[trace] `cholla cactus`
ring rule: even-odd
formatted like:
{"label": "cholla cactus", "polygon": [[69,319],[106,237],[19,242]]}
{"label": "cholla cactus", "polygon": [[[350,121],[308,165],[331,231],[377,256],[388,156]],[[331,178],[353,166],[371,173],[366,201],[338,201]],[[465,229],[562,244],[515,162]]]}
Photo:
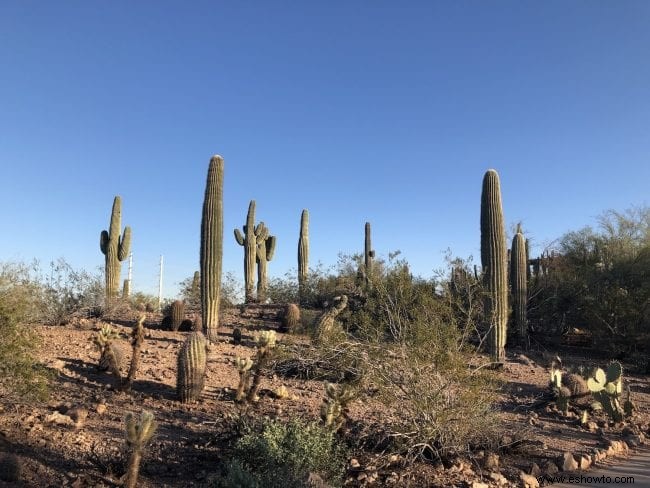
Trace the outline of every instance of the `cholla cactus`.
{"label": "cholla cactus", "polygon": [[276,345],[276,332],[271,330],[261,332],[256,338],[257,347],[256,360],[254,367],[254,376],[252,385],[247,395],[247,402],[257,402],[259,399],[257,393],[260,387],[262,375],[269,359],[271,351]]}
{"label": "cholla cactus", "polygon": [[113,345],[113,340],[119,338],[119,333],[107,324],[100,329],[93,338],[93,342],[96,344],[100,351],[100,358],[98,368],[101,371],[109,371],[117,377],[121,381],[120,365],[122,358],[120,350]]}
{"label": "cholla cactus", "polygon": [[244,399],[250,383],[251,369],[253,365],[253,361],[249,358],[245,358],[237,357],[235,360],[235,365],[238,371],[239,375],[239,383],[236,394],[235,401],[240,402]]}
{"label": "cholla cactus", "polygon": [[140,352],[144,338],[144,322],[146,318],[146,315],[141,315],[138,321],[132,331],[132,356],[129,371],[121,387],[122,391],[129,391],[135,379],[139,366]]}
{"label": "cholla cactus", "polygon": [[341,427],[347,418],[348,410],[348,405],[355,397],[355,393],[349,385],[345,384],[338,387],[334,383],[324,382],[326,396],[321,405],[321,418],[327,427],[334,427],[336,431]]}
{"label": "cholla cactus", "polygon": [[316,342],[321,342],[331,334],[335,327],[335,319],[347,306],[348,302],[348,298],[345,294],[334,298],[333,303],[319,318],[316,324]]}
{"label": "cholla cactus", "polygon": [[132,413],[128,413],[126,417],[126,426],[127,446],[132,450],[127,469],[126,479],[124,485],[127,488],[136,488],[139,470],[145,444],[152,438],[157,428],[157,424],[152,413],[144,410],[138,420]]}

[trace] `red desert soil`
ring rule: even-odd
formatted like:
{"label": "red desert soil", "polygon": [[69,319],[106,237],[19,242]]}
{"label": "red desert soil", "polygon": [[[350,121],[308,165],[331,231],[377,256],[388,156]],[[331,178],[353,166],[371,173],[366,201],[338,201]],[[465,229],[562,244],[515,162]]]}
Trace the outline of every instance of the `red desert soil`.
{"label": "red desert soil", "polygon": [[[34,326],[44,341],[38,358],[56,372],[49,401],[45,403],[11,403],[7,395],[0,396],[0,452],[15,453],[21,463],[21,481],[13,483],[0,482],[0,486],[71,487],[91,487],[112,486],[121,472],[125,446],[124,417],[127,412],[152,411],[159,425],[157,433],[145,452],[139,486],[144,488],[206,486],[219,468],[225,447],[234,439],[231,427],[241,407],[234,403],[234,392],[239,378],[232,361],[237,355],[252,356],[254,332],[268,328],[277,329],[276,307],[259,307],[242,314],[236,308],[226,312],[220,332],[223,341],[209,347],[207,382],[200,402],[187,406],[175,400],[176,358],[178,350],[187,333],[160,330],[160,316],[149,313],[140,369],[131,394],[114,390],[115,378],[96,369],[99,353],[91,338],[104,322],[97,320],[78,320],[65,326]],[[621,428],[613,429],[599,416],[601,432],[590,432],[578,426],[576,418],[566,418],[540,401],[546,391],[549,380],[548,365],[541,353],[531,352],[526,358],[513,351],[501,374],[505,384],[498,406],[504,429],[498,467],[488,468],[480,452],[475,458],[448,464],[409,463],[405,468],[400,458],[389,453],[357,453],[358,466],[348,468],[346,485],[353,486],[471,487],[475,480],[490,486],[522,486],[519,478],[520,470],[529,473],[533,462],[543,467],[545,460],[556,461],[566,451],[578,455],[604,445],[604,438],[619,439]],[[323,395],[322,382],[268,376],[263,382],[260,401],[249,413],[283,419],[298,417],[317,420]],[[636,405],[635,423],[647,434],[650,402],[650,383],[647,378],[625,373]],[[352,407],[350,417],[367,425],[380,424],[387,413],[378,406],[357,401]],[[130,323],[111,323],[121,333],[126,359],[130,359],[129,341]],[[244,326],[242,345],[232,345],[232,330],[235,325]],[[77,426],[53,422],[55,411],[77,420]],[[289,398],[278,400],[268,393],[283,384],[289,391]],[[572,357],[562,357],[565,364],[592,363],[574,353]]]}

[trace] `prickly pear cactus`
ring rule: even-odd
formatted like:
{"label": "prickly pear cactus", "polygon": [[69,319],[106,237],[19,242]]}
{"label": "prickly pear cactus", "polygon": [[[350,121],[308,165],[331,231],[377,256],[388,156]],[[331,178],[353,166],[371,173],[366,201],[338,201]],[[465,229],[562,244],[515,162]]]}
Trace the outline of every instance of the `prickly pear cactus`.
{"label": "prickly pear cactus", "polygon": [[189,335],[178,353],[177,366],[177,391],[179,398],[182,403],[188,403],[198,400],[204,387],[205,375],[207,360],[207,342],[204,335],[200,332],[194,332]]}
{"label": "prickly pear cactus", "polygon": [[103,230],[100,235],[100,250],[105,256],[105,270],[106,298],[109,300],[118,296],[119,292],[121,264],[120,263],[126,259],[129,253],[131,237],[131,228],[127,226],[121,235],[121,200],[120,196],[115,196],[112,209],[109,230]]}
{"label": "prickly pear cactus", "polygon": [[622,366],[617,360],[610,363],[605,371],[600,368],[595,369],[592,377],[587,380],[587,385],[592,395],[609,417],[616,422],[621,422],[624,418],[627,411],[631,412],[629,405],[621,406],[620,398],[623,391],[622,379],[623,371]]}

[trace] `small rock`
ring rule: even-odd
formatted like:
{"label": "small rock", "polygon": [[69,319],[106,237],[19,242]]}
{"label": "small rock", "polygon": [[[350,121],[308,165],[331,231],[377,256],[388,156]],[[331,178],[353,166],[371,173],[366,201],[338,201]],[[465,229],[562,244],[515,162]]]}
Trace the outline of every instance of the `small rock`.
{"label": "small rock", "polygon": [[573,471],[578,469],[578,464],[574,457],[571,453],[567,451],[563,455],[561,459],[562,471]]}
{"label": "small rock", "polygon": [[523,487],[526,488],[539,488],[539,483],[537,479],[533,476],[527,474],[521,471],[519,477],[522,482]]}
{"label": "small rock", "polygon": [[579,469],[582,470],[587,470],[592,465],[592,461],[591,456],[587,455],[582,455],[580,458],[579,465]]}
{"label": "small rock", "polygon": [[558,467],[554,462],[550,461],[546,461],[542,466],[542,469],[545,475],[550,476],[557,474],[559,472],[559,468]]}
{"label": "small rock", "polygon": [[483,465],[485,469],[494,471],[498,470],[499,466],[499,457],[497,454],[493,453],[487,453],[485,457]]}
{"label": "small rock", "polygon": [[95,409],[96,411],[99,415],[103,415],[107,410],[107,408],[106,404],[101,403],[97,405]]}
{"label": "small rock", "polygon": [[475,481],[470,485],[471,487],[472,488],[489,488],[489,486],[487,483]]}
{"label": "small rock", "polygon": [[360,468],[360,464],[357,459],[353,458],[352,458],[349,463],[351,468],[354,469],[358,469]]}
{"label": "small rock", "polygon": [[76,428],[82,427],[88,415],[88,411],[85,409],[80,407],[76,407],[68,411],[67,414],[74,422]]}
{"label": "small rock", "polygon": [[542,473],[540,467],[536,464],[538,463],[533,462],[531,466],[529,474],[534,477],[538,478],[541,474]]}
{"label": "small rock", "polygon": [[45,417],[45,421],[48,423],[53,423],[57,425],[74,425],[75,423],[71,417],[62,414],[56,411],[51,414]]}

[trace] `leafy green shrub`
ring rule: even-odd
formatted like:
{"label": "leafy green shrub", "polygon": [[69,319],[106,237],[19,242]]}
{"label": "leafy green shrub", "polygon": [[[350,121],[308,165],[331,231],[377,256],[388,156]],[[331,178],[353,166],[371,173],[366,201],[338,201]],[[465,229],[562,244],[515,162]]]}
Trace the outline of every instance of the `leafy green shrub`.
{"label": "leafy green shrub", "polygon": [[[223,307],[232,307],[243,301],[243,286],[239,281],[233,272],[227,272],[222,277],[221,287],[220,292],[221,296],[220,300]],[[200,283],[198,287],[194,285],[194,276],[185,279],[179,283],[180,289],[180,296],[186,303],[186,310],[189,312],[200,312],[201,308]]]}
{"label": "leafy green shrub", "polygon": [[225,488],[244,487],[262,487],[266,488],[303,487],[310,472],[316,472],[335,485],[340,485],[344,469],[345,453],[338,441],[335,433],[315,423],[308,423],[298,420],[293,420],[287,423],[271,420],[263,423],[259,432],[251,431],[247,432],[236,442],[232,458],[227,466],[227,474],[217,485]]}
{"label": "leafy green shrub", "polygon": [[9,263],[11,264],[0,264],[0,385],[17,394],[33,398],[44,398],[47,393],[47,381],[48,375],[45,369],[36,362],[35,353],[39,344],[38,337],[28,325],[39,317],[41,292],[40,284],[33,281],[29,268],[21,264]]}

